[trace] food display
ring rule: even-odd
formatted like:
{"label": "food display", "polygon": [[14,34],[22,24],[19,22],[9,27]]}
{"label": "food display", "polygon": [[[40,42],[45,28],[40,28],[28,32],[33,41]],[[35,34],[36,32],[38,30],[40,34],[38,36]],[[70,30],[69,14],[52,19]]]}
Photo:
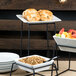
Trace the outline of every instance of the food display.
{"label": "food display", "polygon": [[22,16],[26,19],[31,22],[32,21],[39,21],[40,20],[40,16],[36,9],[25,9],[27,10],[23,11]]}
{"label": "food display", "polygon": [[53,13],[51,11],[47,10],[40,10],[37,12],[39,12],[41,19],[41,21],[51,21],[53,18]]}
{"label": "food display", "polygon": [[22,17],[31,22],[36,21],[51,21],[53,18],[53,13],[51,11],[47,10],[41,10],[37,11],[36,9],[30,8],[31,9],[26,9],[24,12],[23,10]]}
{"label": "food display", "polygon": [[47,61],[45,59],[39,56],[30,56],[32,57],[28,57],[18,60],[24,63],[26,63],[32,65],[40,64],[44,62],[45,61]]}
{"label": "food display", "polygon": [[72,29],[70,29],[67,31],[66,32],[64,28],[62,28],[57,35],[56,33],[55,36],[63,38],[76,39],[76,30]]}
{"label": "food display", "polygon": [[[33,72],[33,68],[35,71],[35,72],[39,72],[44,70],[48,70],[50,67],[50,65],[54,62],[53,58],[51,61],[50,58],[38,55],[29,55],[31,56],[27,56],[16,59],[15,62],[18,64],[19,68],[29,72]],[[49,62],[49,60],[50,60],[50,61]],[[47,65],[48,65],[48,66],[47,67]]]}

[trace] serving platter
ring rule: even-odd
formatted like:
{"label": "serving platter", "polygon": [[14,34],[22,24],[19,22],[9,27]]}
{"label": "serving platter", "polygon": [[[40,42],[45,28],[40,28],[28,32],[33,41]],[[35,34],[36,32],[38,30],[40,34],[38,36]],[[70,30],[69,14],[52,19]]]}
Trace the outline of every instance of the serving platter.
{"label": "serving platter", "polygon": [[[23,65],[18,67],[20,67],[20,68],[26,71],[33,72],[32,68],[36,70],[34,71],[37,72],[49,69],[51,64],[55,61],[53,60],[52,60],[48,62],[43,63],[35,65],[31,65],[26,63],[21,62],[18,60],[28,57],[35,56],[39,56],[45,59],[45,60],[49,60],[49,58],[38,55],[31,55],[29,56],[23,57],[15,60],[15,62],[19,65]],[[42,67],[44,68],[39,68]],[[47,66],[48,65],[50,66]],[[46,67],[43,67],[44,66]],[[27,67],[28,67],[28,68],[27,69]]]}
{"label": "serving platter", "polygon": [[1,64],[5,63],[5,64],[9,62],[10,63],[14,61],[14,59],[19,58],[19,55],[14,53],[4,52],[0,52],[0,62]]}
{"label": "serving platter", "polygon": [[[19,55],[14,53],[6,52],[0,52],[0,73],[10,72],[11,70],[12,63],[16,63],[15,62],[14,60],[20,57],[19,56]],[[16,64],[13,68],[13,71],[17,69],[18,67]]]}
{"label": "serving platter", "polygon": [[35,24],[46,23],[50,23],[57,22],[61,21],[61,19],[57,17],[54,15],[53,14],[53,19],[50,21],[40,21],[30,22],[23,18],[22,15],[18,14],[20,15],[16,15],[18,19],[20,19],[22,22],[30,24]]}
{"label": "serving platter", "polygon": [[[0,69],[0,73],[4,73],[9,72],[11,71],[11,67],[7,67],[7,68]],[[19,67],[14,66],[13,69],[13,71],[17,69]]]}
{"label": "serving platter", "polygon": [[59,37],[58,37],[54,35],[53,37],[59,47],[59,48],[61,51],[72,52],[76,52],[76,39],[63,38]]}
{"label": "serving platter", "polygon": [[[0,69],[11,68],[12,64],[8,64],[10,65],[0,65]],[[15,67],[17,67],[16,63],[14,66]]]}

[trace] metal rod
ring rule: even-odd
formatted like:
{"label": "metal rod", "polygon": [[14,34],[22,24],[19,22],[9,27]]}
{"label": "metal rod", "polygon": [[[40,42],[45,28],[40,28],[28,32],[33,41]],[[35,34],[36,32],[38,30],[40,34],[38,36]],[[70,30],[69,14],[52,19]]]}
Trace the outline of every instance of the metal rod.
{"label": "metal rod", "polygon": [[28,24],[28,56],[29,56],[30,44],[30,24]]}
{"label": "metal rod", "polygon": [[59,67],[58,58],[59,58],[58,55],[58,51],[56,51],[57,47],[56,42],[54,47],[53,54],[53,58],[55,55],[55,51],[56,53],[57,58],[58,56],[57,61],[57,68],[59,71]]}
{"label": "metal rod", "polygon": [[20,56],[22,56],[22,48],[23,50],[22,45],[23,47],[22,42],[22,38],[23,32],[22,34],[23,28],[23,22],[21,20],[21,27],[20,38],[21,39],[20,44]]}
{"label": "metal rod", "polygon": [[71,57],[71,53],[69,51],[69,65],[68,69],[70,70],[70,65]]}
{"label": "metal rod", "polygon": [[13,67],[15,63],[13,63],[11,68],[10,75],[11,76],[12,76]]}
{"label": "metal rod", "polygon": [[38,73],[34,73],[41,76],[46,76]]}
{"label": "metal rod", "polygon": [[56,70],[56,76],[58,76],[58,73],[56,65],[54,63],[54,67]]}
{"label": "metal rod", "polygon": [[55,76],[61,75],[61,74],[66,72],[70,70],[68,69],[65,70],[61,72],[57,75]]}
{"label": "metal rod", "polygon": [[[40,76],[46,76],[38,73],[35,73],[36,76],[36,74]],[[30,74],[24,75],[26,76],[30,76],[34,74],[32,73]]]}
{"label": "metal rod", "polygon": [[54,22],[54,31],[56,35],[56,24]]}
{"label": "metal rod", "polygon": [[[59,56],[57,59],[57,70],[59,70],[59,61],[58,63],[59,58]],[[58,56],[58,52],[57,50],[56,55],[57,56]],[[57,45],[56,44],[56,46],[57,46]]]}
{"label": "metal rod", "polygon": [[46,24],[46,28],[47,34],[47,54],[48,58],[50,53],[49,52],[49,40],[48,29],[48,24]]}
{"label": "metal rod", "polygon": [[70,69],[68,70],[71,71],[76,72],[76,70]]}
{"label": "metal rod", "polygon": [[52,65],[51,76],[53,76],[53,63]]}
{"label": "metal rod", "polygon": [[35,70],[33,68],[33,76],[35,76]]}
{"label": "metal rod", "polygon": [[[58,50],[57,52],[56,49],[57,50],[57,44],[55,42],[55,50],[53,50],[56,51],[56,54],[57,57],[58,55]],[[54,32],[56,35],[56,24],[54,22]],[[57,59],[57,69],[59,69],[58,57]],[[53,56],[55,55],[55,52],[54,52]]]}

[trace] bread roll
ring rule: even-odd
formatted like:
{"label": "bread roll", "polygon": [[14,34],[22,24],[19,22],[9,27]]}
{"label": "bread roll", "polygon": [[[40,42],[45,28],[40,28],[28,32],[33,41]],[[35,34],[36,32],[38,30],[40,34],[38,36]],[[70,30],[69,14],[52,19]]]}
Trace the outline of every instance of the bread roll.
{"label": "bread roll", "polygon": [[53,13],[51,11],[47,10],[39,10],[38,12],[40,15],[41,21],[51,21],[53,18]]}
{"label": "bread roll", "polygon": [[22,16],[23,17],[29,21],[31,22],[34,21],[39,21],[40,20],[40,16],[36,9],[25,9],[27,10],[23,11]]}

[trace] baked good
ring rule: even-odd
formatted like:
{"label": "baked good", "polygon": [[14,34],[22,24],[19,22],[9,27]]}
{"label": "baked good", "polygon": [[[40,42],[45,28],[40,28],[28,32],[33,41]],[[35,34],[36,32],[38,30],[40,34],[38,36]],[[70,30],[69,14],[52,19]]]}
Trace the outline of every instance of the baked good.
{"label": "baked good", "polygon": [[53,13],[51,11],[47,10],[39,10],[38,12],[40,15],[41,21],[51,21],[53,18]]}
{"label": "baked good", "polygon": [[45,61],[47,61],[45,59],[39,56],[30,56],[32,57],[28,57],[18,60],[21,62],[26,63],[32,65],[40,64],[44,62]]}
{"label": "baked good", "polygon": [[27,10],[23,11],[22,16],[23,17],[29,21],[31,22],[34,21],[39,21],[40,20],[40,16],[36,9],[25,9]]}
{"label": "baked good", "polygon": [[35,13],[38,11],[35,9],[25,9],[27,10],[23,11],[22,15],[25,19],[26,18],[28,14]]}

